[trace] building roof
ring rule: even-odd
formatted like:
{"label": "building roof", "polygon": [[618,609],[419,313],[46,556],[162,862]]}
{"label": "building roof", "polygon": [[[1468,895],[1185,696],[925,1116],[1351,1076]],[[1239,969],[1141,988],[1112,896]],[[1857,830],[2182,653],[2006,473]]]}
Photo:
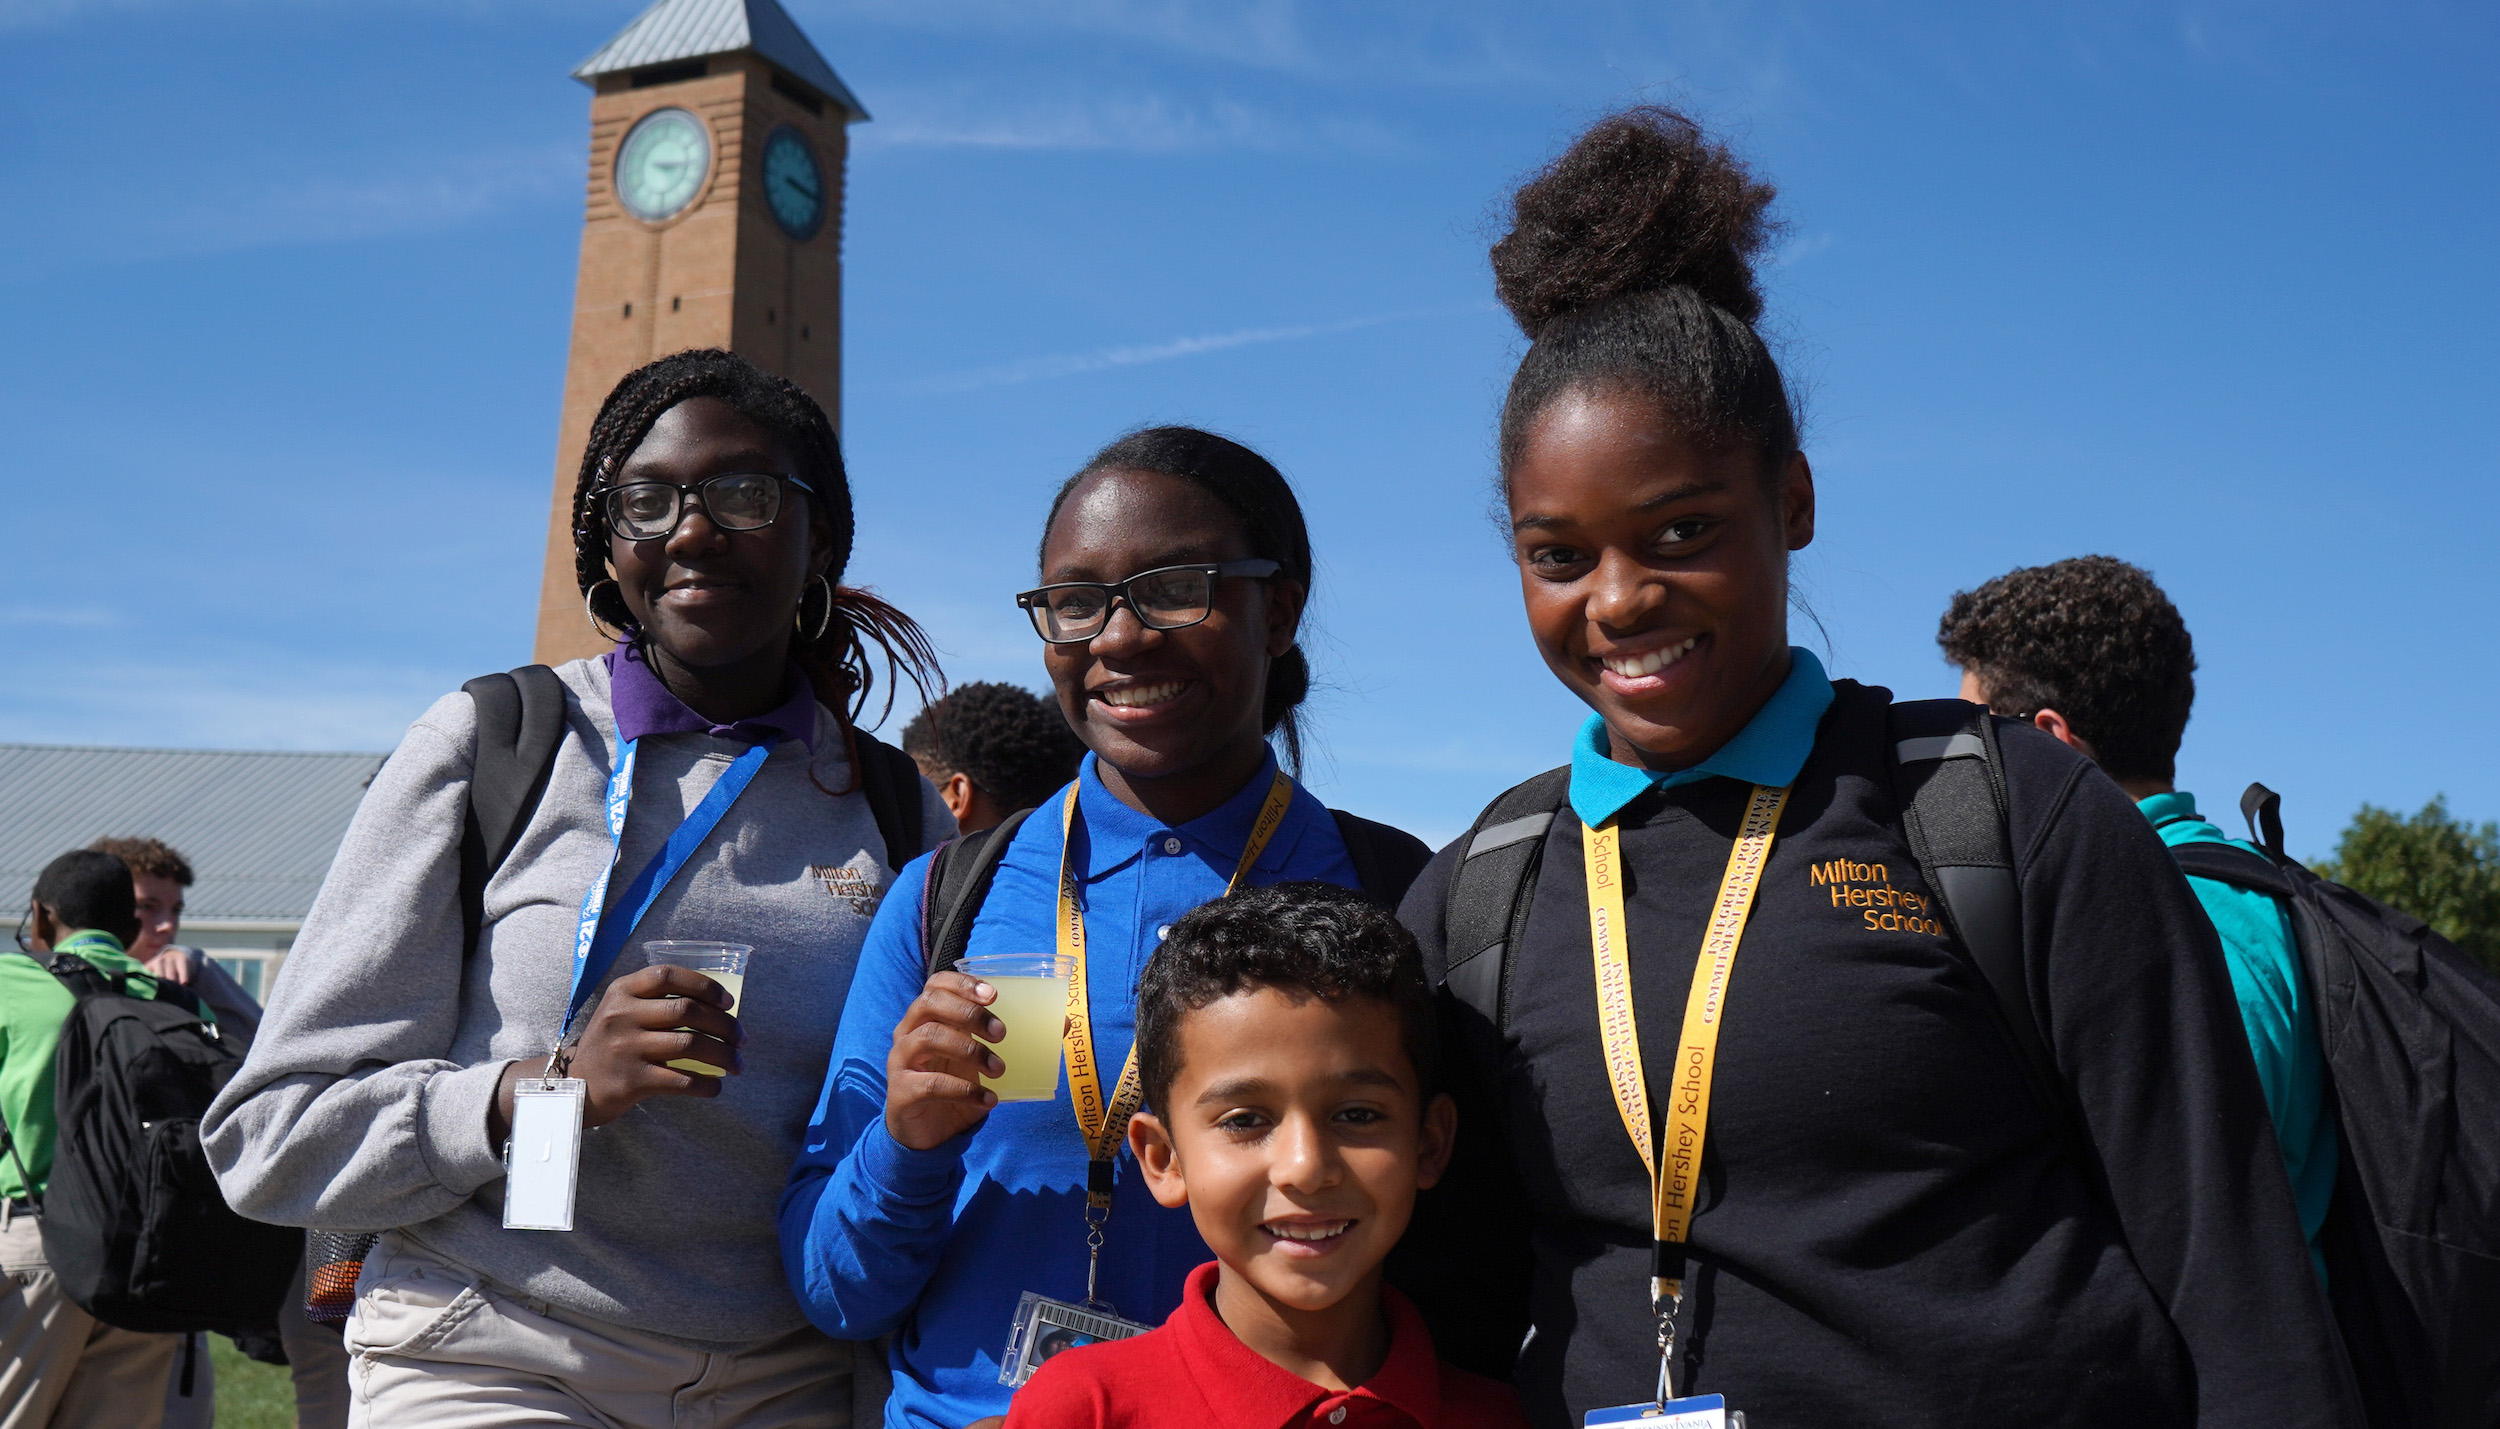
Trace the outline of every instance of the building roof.
{"label": "building roof", "polygon": [[816,89],[858,121],[869,119],[868,113],[777,0],[657,0],[572,72],[574,78],[593,84],[599,75],[750,49]]}
{"label": "building roof", "polygon": [[154,836],[174,847],[192,864],[198,880],[186,895],[186,920],[300,921],[308,910],[366,787],[386,756],[378,753],[235,752],[0,744],[0,895],[10,900],[0,908],[23,911],[37,874],[55,857],[101,837]]}

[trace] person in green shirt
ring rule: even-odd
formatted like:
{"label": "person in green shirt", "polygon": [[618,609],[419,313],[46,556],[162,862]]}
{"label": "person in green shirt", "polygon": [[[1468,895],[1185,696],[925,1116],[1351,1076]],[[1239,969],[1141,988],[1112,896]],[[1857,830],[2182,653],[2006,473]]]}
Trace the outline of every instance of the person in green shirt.
{"label": "person in green shirt", "polygon": [[124,950],[139,930],[129,866],[112,854],[83,850],[58,857],[38,876],[19,952],[0,952],[0,1117],[5,1117],[6,1150],[0,1160],[0,1417],[10,1429],[106,1425],[156,1429],[164,1422],[166,1388],[182,1335],[132,1332],[98,1322],[66,1298],[44,1255],[40,1235],[41,1199],[51,1170],[55,1139],[54,1052],[76,999],[45,966],[57,954],[75,955],[105,974],[127,976],[132,994],[153,997],[156,981]]}
{"label": "person in green shirt", "polygon": [[[2174,788],[2175,757],[2193,706],[2195,661],[2191,638],[2179,612],[2145,570],[2107,556],[2086,556],[2007,573],[1954,597],[1937,636],[1947,658],[1963,670],[1962,698],[2027,721],[2095,761],[2137,804],[2169,847],[2194,842],[2230,843],[2258,853],[2200,816],[2192,794]],[[2188,883],[2220,936],[2234,992],[2317,1274],[2326,1277],[2318,1240],[2338,1176],[2339,1141],[2324,1085],[2324,1063],[2314,1004],[2287,914],[2272,896],[2192,876]]]}

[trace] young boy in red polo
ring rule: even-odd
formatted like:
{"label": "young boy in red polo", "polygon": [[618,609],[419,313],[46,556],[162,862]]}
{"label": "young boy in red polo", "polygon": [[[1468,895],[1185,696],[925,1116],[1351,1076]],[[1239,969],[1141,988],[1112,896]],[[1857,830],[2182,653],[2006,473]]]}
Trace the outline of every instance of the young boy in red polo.
{"label": "young boy in red polo", "polygon": [[1247,890],[1182,918],[1148,964],[1138,992],[1136,1050],[1147,1107],[1131,1123],[1128,1142],[1158,1202],[1187,1207],[1216,1260],[1191,1273],[1183,1303],[1158,1330],[1056,1354],[1013,1397],[1007,1429],[1190,1425],[1190,1429],[1395,1426],[1419,1429],[1523,1429],[1527,1423],[1510,1388],[1439,1363],[1418,1312],[1383,1281],[1382,1264],[1407,1225],[1417,1193],[1437,1180],[1450,1156],[1456,1115],[1448,1097],[1436,1094],[1433,1008],[1412,937],[1387,913],[1354,892],[1310,882]]}

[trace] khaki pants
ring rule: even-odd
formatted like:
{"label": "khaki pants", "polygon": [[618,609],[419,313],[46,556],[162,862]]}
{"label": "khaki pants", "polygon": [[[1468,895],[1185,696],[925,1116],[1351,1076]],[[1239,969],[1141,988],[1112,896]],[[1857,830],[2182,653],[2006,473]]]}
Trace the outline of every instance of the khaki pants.
{"label": "khaki pants", "polygon": [[131,1332],[99,1323],[67,1299],[43,1254],[37,1217],[0,1208],[0,1429],[85,1429],[94,1425],[119,1429],[160,1429],[181,1335]]}
{"label": "khaki pants", "polygon": [[519,1425],[595,1426],[599,1429],[848,1429],[852,1421],[853,1347],[807,1327],[740,1351],[709,1353],[519,1297],[410,1244],[396,1233],[383,1236],[365,1263],[346,1337],[353,1394],[350,1429],[498,1429]]}

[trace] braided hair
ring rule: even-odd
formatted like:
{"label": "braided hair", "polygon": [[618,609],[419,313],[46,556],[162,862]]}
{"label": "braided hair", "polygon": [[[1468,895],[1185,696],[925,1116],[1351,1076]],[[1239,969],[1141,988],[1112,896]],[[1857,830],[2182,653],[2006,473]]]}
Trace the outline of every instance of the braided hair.
{"label": "braided hair", "polygon": [[1655,105],[1631,108],[1600,120],[1514,194],[1512,230],[1490,249],[1497,295],[1532,344],[1508,389],[1498,444],[1505,483],[1543,409],[1569,390],[1614,389],[1650,397],[1698,445],[1754,447],[1767,475],[1799,449],[1797,417],[1779,369],[1756,328],[1764,307],[1752,261],[1783,229],[1767,212],[1776,192],[1679,111]]}
{"label": "braided hair", "polygon": [[872,645],[889,672],[885,712],[890,713],[897,685],[908,678],[925,702],[945,685],[928,637],[910,617],[865,589],[840,584],[856,535],[850,493],[838,438],[820,405],[794,382],[763,371],[735,352],[699,348],[662,357],[625,376],[605,399],[593,423],[577,481],[572,518],[577,579],[591,614],[638,642],[643,638],[609,573],[610,531],[600,512],[602,494],[663,414],[688,400],[710,397],[785,440],[802,470],[793,473],[814,488],[813,500],[832,528],[833,559],[823,574],[831,599],[820,624],[808,618],[812,593],[803,590],[790,652],[822,703],[844,721],[846,739],[877,684]]}
{"label": "braided hair", "polygon": [[[1086,477],[1104,471],[1142,471],[1181,479],[1204,490],[1241,518],[1252,556],[1279,562],[1277,578],[1299,583],[1307,594],[1312,586],[1312,553],[1304,515],[1289,483],[1273,464],[1252,449],[1219,435],[1183,425],[1143,428],[1111,442],[1062,485],[1053,500],[1043,530],[1043,543],[1069,493]],[[1280,738],[1284,765],[1299,776],[1302,756],[1302,731],[1298,709],[1311,691],[1309,662],[1298,641],[1269,667],[1262,711],[1263,730]]]}

